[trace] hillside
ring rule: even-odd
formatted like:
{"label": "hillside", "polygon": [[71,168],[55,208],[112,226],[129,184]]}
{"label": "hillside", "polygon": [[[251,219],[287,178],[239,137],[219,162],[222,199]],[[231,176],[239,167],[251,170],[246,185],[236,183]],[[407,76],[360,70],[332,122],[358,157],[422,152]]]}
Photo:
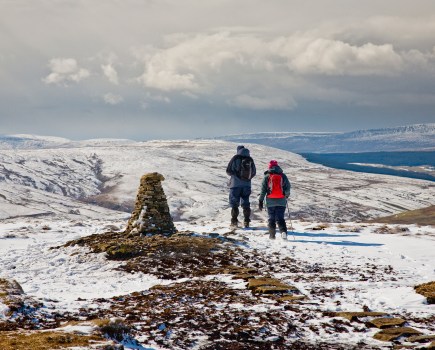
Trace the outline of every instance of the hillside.
{"label": "hillside", "polygon": [[285,150],[301,153],[305,152],[324,153],[370,152],[389,151],[422,150],[431,150],[435,149],[435,123],[428,123],[389,128],[362,130],[340,133],[315,133],[299,132],[261,133],[223,136],[220,139],[236,142],[248,142],[261,144],[279,148]]}
{"label": "hillside", "polygon": [[[140,175],[147,172],[158,171],[168,179],[163,183],[169,199],[171,212],[176,220],[206,220],[212,217],[224,220],[228,218],[226,165],[234,153],[236,144],[223,141],[157,141],[117,144],[99,142],[99,147],[92,147],[87,144],[74,144],[67,147],[40,149],[4,150],[0,152],[0,188],[1,218],[23,215],[59,214],[64,217],[72,217],[77,210],[92,217],[92,210],[101,213],[106,208],[131,213]],[[250,149],[258,167],[258,176],[254,177],[252,201],[255,205],[263,173],[270,159],[277,159],[293,184],[290,205],[292,217],[296,219],[339,222],[364,220],[428,206],[432,204],[435,187],[431,182],[371,174],[360,174],[328,168],[308,162],[299,155],[260,145],[246,144]],[[255,216],[264,218],[265,213],[255,212]],[[96,205],[95,209],[82,205],[85,203]],[[47,195],[52,199],[48,202],[43,197]]]}
{"label": "hillside", "polygon": [[435,225],[435,205],[433,205],[428,207],[414,210],[401,212],[390,216],[382,217],[374,219],[369,222],[374,222],[392,224],[407,224],[430,225]]}

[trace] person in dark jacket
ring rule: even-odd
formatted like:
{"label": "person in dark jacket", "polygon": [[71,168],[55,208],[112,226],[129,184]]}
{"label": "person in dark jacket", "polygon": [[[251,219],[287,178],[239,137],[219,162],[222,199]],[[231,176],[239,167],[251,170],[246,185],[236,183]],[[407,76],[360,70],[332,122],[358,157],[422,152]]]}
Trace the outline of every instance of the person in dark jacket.
{"label": "person in dark jacket", "polygon": [[268,214],[268,222],[269,236],[271,239],[275,239],[276,231],[276,223],[278,224],[278,228],[281,233],[282,238],[287,239],[287,229],[284,217],[288,196],[289,198],[291,185],[287,177],[279,166],[277,160],[271,160],[263,180],[259,200],[259,209],[262,210],[265,197]]}
{"label": "person in dark jacket", "polygon": [[256,174],[256,167],[248,149],[241,145],[237,146],[237,154],[233,156],[228,165],[226,171],[227,175],[231,176],[229,183],[230,192],[229,195],[229,203],[231,207],[231,227],[237,227],[238,223],[239,207],[241,205],[243,209],[244,221],[244,227],[249,227],[251,210],[250,207],[249,197],[251,193],[251,180]]}

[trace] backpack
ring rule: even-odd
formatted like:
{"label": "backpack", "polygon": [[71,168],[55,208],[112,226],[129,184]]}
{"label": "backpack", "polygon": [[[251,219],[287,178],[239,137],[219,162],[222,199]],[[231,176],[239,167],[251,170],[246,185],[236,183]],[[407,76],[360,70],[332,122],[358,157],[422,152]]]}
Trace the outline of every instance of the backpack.
{"label": "backpack", "polygon": [[283,179],[282,174],[276,174],[272,173],[270,174],[269,175],[268,182],[267,187],[268,185],[267,192],[267,198],[283,198],[285,197],[284,193],[283,184],[284,183]]}
{"label": "backpack", "polygon": [[242,157],[240,163],[240,167],[238,170],[237,174],[240,179],[246,181],[250,181],[252,178],[252,165],[253,161],[251,157]]}

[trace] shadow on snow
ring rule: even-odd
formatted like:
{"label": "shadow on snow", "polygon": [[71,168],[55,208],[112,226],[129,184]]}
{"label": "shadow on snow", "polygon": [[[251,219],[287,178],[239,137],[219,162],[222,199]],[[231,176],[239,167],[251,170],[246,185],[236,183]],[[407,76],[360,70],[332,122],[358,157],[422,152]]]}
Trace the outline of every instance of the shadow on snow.
{"label": "shadow on snow", "polygon": [[[367,243],[357,242],[346,240],[310,240],[298,239],[305,237],[310,238],[308,237],[315,238],[336,238],[338,239],[352,237],[358,237],[361,235],[355,234],[339,234],[317,233],[295,232],[288,231],[288,240],[297,243],[311,243],[331,245],[344,246],[367,247],[373,247],[382,246],[385,244],[379,243]],[[290,236],[297,238],[296,240],[292,240]]]}

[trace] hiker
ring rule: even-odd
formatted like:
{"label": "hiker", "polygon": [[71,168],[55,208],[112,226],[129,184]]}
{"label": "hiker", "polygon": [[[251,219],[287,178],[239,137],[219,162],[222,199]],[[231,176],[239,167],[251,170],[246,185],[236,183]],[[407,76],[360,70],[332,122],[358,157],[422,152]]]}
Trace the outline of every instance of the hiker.
{"label": "hiker", "polygon": [[249,197],[251,193],[251,180],[256,174],[256,167],[248,149],[241,145],[237,146],[237,154],[233,156],[228,165],[226,171],[227,175],[231,176],[229,183],[230,192],[229,195],[229,203],[231,207],[231,227],[234,228],[238,226],[239,205],[243,208],[244,224],[245,228],[249,227],[251,210],[250,207]]}
{"label": "hiker", "polygon": [[283,239],[287,239],[287,229],[284,215],[287,203],[287,198],[289,197],[291,185],[287,177],[279,166],[277,160],[271,160],[262,182],[261,193],[259,199],[259,209],[263,211],[263,202],[266,197],[266,203],[268,214],[268,221],[269,235],[270,239],[275,239],[276,231],[276,222]]}

